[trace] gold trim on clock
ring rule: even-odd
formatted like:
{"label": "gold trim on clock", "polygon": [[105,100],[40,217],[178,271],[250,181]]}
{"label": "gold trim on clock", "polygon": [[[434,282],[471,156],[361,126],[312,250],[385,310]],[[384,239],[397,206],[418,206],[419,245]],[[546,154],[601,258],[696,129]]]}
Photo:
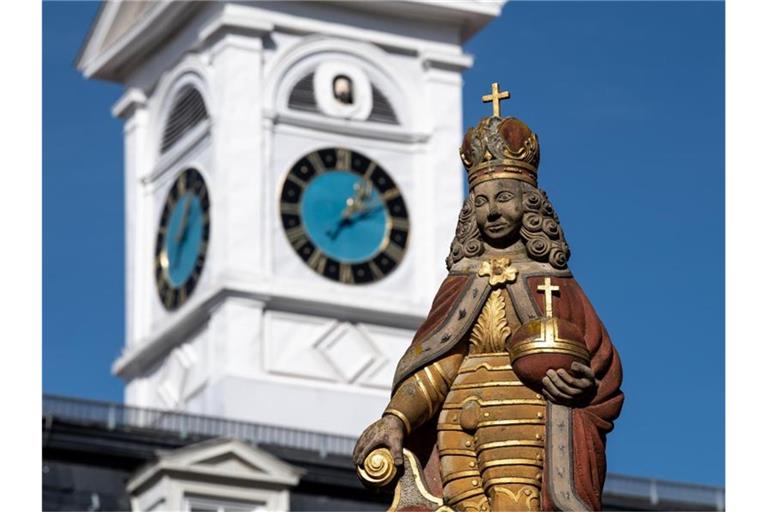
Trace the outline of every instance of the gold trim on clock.
{"label": "gold trim on clock", "polygon": [[[154,270],[156,288],[160,301],[167,310],[172,311],[184,304],[194,292],[199,282],[205,263],[210,235],[210,202],[208,190],[205,180],[200,172],[193,168],[187,168],[179,174],[169,190],[160,216],[155,245]],[[195,259],[189,272],[180,283],[174,283],[171,277],[170,262],[167,246],[171,217],[181,198],[186,198],[184,206],[187,210],[193,198],[197,200],[201,209],[200,218],[202,223],[200,234],[200,240],[195,250]]]}
{"label": "gold trim on clock", "polygon": [[[339,283],[355,285],[373,283],[385,278],[397,269],[407,254],[410,232],[408,212],[403,195],[392,178],[380,164],[360,153],[346,148],[329,147],[313,151],[299,158],[287,172],[279,190],[278,213],[287,240],[300,259],[317,274]],[[361,260],[353,260],[331,255],[321,247],[322,241],[315,240],[307,227],[303,205],[304,193],[315,179],[330,172],[344,172],[358,175],[363,186],[374,187],[384,209],[385,221],[382,238],[377,247],[371,255]]]}

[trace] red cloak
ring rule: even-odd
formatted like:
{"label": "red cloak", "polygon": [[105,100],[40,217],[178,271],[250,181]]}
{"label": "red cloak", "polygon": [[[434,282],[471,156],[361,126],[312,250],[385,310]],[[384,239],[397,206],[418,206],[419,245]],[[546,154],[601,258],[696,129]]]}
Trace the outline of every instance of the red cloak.
{"label": "red cloak", "polygon": [[[550,276],[553,284],[560,287],[559,294],[553,296],[554,315],[571,322],[581,329],[591,356],[590,365],[598,382],[597,394],[588,406],[571,410],[572,434],[573,488],[584,503],[592,510],[600,510],[602,490],[606,472],[605,446],[606,434],[612,430],[614,421],[620,413],[624,398],[621,391],[622,371],[620,360],[604,326],[581,288],[569,272],[539,271],[519,274],[518,279],[523,283],[540,316],[544,310],[544,295],[536,292],[537,286],[543,283],[545,277]],[[474,273],[452,273],[446,277],[438,291],[426,320],[416,332],[413,342],[399,364],[393,389],[409,375],[438,357],[459,341],[477,316],[490,288],[487,279],[479,280]],[[442,496],[442,483],[440,478],[436,436],[436,417],[410,434],[405,444],[421,461],[428,490],[436,496]],[[557,510],[548,489],[547,471],[545,467],[542,491],[542,510]],[[465,326],[457,330],[457,322],[450,319],[465,318],[467,309],[473,313],[460,324]],[[441,346],[440,341],[452,341]],[[530,318],[520,318],[522,323]]]}

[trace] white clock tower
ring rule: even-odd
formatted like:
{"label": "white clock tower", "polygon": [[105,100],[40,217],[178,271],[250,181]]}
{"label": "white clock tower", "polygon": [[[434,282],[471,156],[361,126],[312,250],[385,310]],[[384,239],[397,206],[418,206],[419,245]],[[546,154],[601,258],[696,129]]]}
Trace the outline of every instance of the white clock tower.
{"label": "white clock tower", "polygon": [[[126,91],[112,110],[125,124],[126,341],[112,370],[126,381],[126,403],[354,436],[381,413],[387,400],[394,367],[421,321],[445,272],[444,262],[464,193],[458,150],[462,134],[462,72],[473,63],[461,45],[499,13],[504,1],[403,1],[385,2],[104,2],[76,65],[86,77],[123,83]],[[334,193],[334,181],[318,179],[332,174],[342,181],[353,175],[356,187],[337,191],[349,207],[340,214],[339,226],[352,245],[379,229],[363,206],[367,197],[381,205],[381,252],[349,263],[319,238],[340,236],[333,230],[312,232],[323,198]]]}

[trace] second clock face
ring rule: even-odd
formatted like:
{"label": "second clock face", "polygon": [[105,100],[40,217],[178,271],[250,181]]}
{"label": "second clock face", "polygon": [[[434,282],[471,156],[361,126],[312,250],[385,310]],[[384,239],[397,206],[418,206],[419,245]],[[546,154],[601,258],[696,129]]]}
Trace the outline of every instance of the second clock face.
{"label": "second clock face", "polygon": [[370,283],[384,277],[396,268],[404,256],[409,232],[409,225],[407,209],[400,191],[392,179],[380,165],[359,153],[342,148],[327,148],[309,154],[301,158],[289,171],[281,191],[280,206],[281,220],[289,241],[299,256],[317,273],[327,278],[348,284]]}
{"label": "second clock face", "polygon": [[205,260],[209,235],[209,199],[206,185],[200,173],[193,169],[188,169],[180,174],[170,189],[161,217],[156,244],[155,275],[159,296],[167,310],[172,310],[184,303],[194,290],[200,277]]}

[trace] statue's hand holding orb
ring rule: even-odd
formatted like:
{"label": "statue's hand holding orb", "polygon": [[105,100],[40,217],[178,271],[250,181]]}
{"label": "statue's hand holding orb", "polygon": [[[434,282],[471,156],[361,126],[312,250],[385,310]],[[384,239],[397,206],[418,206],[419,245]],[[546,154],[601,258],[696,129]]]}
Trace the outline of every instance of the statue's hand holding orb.
{"label": "statue's hand holding orb", "polygon": [[550,401],[557,404],[569,406],[582,406],[591,402],[597,391],[597,381],[591,367],[578,362],[573,362],[569,371],[561,368],[556,370],[550,368],[542,380],[542,394]]}

